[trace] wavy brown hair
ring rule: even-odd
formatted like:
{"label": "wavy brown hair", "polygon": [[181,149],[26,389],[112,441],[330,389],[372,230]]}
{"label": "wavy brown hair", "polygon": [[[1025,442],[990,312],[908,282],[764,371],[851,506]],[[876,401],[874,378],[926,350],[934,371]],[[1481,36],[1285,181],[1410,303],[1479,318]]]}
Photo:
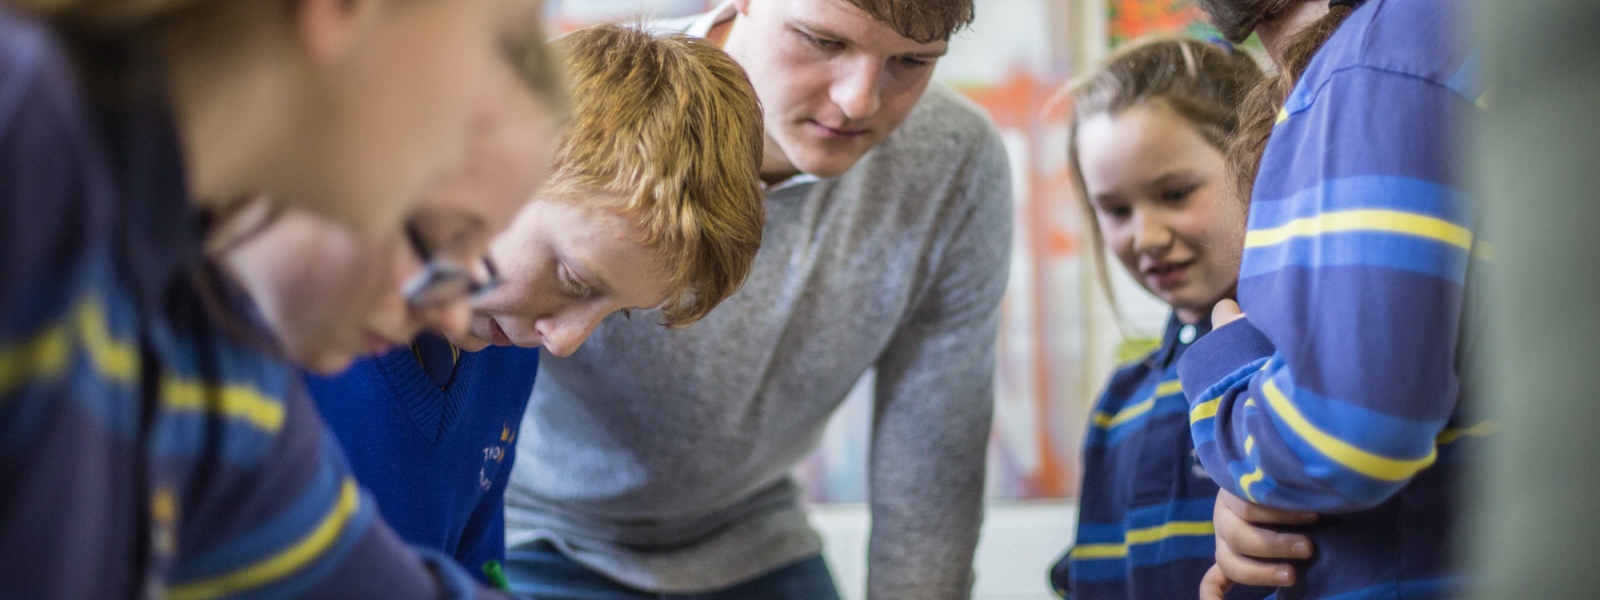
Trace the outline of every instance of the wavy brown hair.
{"label": "wavy brown hair", "polygon": [[[1285,44],[1279,75],[1263,81],[1248,93],[1241,108],[1239,132],[1228,142],[1226,152],[1231,180],[1239,198],[1248,203],[1266,145],[1285,102],[1311,61],[1326,42],[1354,10],[1348,6],[1331,6],[1328,13],[1308,26]],[[1262,21],[1275,15],[1267,15],[1250,21],[1251,30]],[[1203,5],[1219,4],[1218,0],[1198,0]],[[1258,4],[1285,3],[1280,0],[1268,0]]]}
{"label": "wavy brown hair", "polygon": [[901,36],[923,43],[949,39],[953,34],[970,25],[975,17],[974,0],[847,0],[852,4],[876,19],[890,25]]}
{"label": "wavy brown hair", "polygon": [[1221,32],[1224,37],[1234,43],[1241,43],[1262,23],[1306,0],[1193,0],[1208,15],[1210,23]]}

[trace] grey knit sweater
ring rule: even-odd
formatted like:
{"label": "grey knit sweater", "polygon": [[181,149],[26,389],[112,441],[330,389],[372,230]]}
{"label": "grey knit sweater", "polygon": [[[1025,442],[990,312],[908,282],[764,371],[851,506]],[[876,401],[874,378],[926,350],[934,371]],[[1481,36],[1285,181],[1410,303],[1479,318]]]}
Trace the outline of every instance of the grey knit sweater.
{"label": "grey knit sweater", "polygon": [[944,86],[933,85],[904,124],[839,178],[778,187],[767,194],[765,238],[748,283],[707,318],[681,331],[658,327],[653,313],[609,317],[571,358],[542,357],[537,384],[527,411],[507,498],[507,540],[510,547],[548,539],[577,561],[631,585],[656,592],[695,592],[729,586],[820,551],[820,538],[809,528],[790,470],[816,446],[829,418],[864,371],[878,369],[869,471],[872,521],[868,584],[871,599],[953,600],[970,597],[973,556],[981,519],[986,442],[990,430],[999,303],[1007,279],[1012,225],[1010,173],[998,134],[979,110]]}

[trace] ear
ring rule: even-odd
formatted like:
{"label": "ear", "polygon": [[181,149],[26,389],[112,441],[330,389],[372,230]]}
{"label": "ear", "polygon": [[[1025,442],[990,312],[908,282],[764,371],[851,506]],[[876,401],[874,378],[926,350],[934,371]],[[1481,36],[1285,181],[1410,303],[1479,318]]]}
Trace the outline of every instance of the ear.
{"label": "ear", "polygon": [[291,18],[297,38],[313,60],[320,64],[330,64],[338,62],[350,52],[367,32],[388,0],[294,0],[291,4]]}

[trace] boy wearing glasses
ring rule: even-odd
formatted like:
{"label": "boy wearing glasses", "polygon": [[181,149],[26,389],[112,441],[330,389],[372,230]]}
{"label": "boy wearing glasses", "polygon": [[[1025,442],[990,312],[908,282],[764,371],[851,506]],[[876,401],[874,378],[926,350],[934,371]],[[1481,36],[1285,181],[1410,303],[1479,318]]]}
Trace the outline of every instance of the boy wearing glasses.
{"label": "boy wearing glasses", "polygon": [[[308,379],[313,396],[347,453],[360,483],[370,489],[386,518],[408,542],[445,551],[475,573],[504,555],[503,494],[511,469],[519,427],[536,371],[540,345],[556,355],[570,355],[607,314],[632,309],[661,309],[662,325],[675,328],[697,321],[742,284],[759,246],[764,216],[758,178],[762,138],[760,105],[743,70],[714,45],[681,35],[659,36],[617,26],[601,26],[569,34],[554,43],[568,58],[575,110],[556,146],[549,183],[489,247],[493,259],[467,266],[436,250],[423,222],[413,224],[408,251],[427,265],[405,288],[409,313],[472,293],[474,312],[468,335],[445,338],[425,333],[408,346],[361,360],[339,377]],[[387,338],[372,340],[376,351],[389,346]]]}

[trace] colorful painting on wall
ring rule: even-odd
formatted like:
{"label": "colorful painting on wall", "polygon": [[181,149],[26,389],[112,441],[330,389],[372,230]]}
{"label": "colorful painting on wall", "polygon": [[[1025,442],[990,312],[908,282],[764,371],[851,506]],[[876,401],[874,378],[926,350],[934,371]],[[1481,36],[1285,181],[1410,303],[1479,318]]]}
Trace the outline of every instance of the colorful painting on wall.
{"label": "colorful painting on wall", "polygon": [[1114,47],[1147,35],[1160,34],[1184,33],[1200,37],[1215,37],[1216,31],[1203,22],[1203,13],[1189,0],[1107,0],[1109,12],[1108,19],[1110,44]]}

